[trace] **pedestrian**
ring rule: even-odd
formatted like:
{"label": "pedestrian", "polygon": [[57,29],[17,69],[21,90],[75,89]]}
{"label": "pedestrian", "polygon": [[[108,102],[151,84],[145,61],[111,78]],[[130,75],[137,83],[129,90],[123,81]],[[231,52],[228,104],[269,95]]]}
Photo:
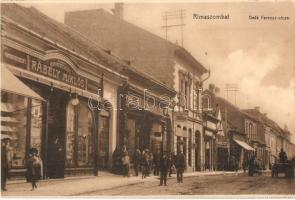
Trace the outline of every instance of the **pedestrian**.
{"label": "pedestrian", "polygon": [[130,162],[130,158],[128,153],[127,148],[123,148],[122,162],[124,174],[124,176],[128,177],[130,176],[129,174]]}
{"label": "pedestrian", "polygon": [[248,174],[249,176],[253,176],[255,168],[255,155],[254,155],[250,158],[249,163]]}
{"label": "pedestrian", "polygon": [[12,150],[10,146],[10,138],[6,137],[8,138],[3,138],[1,142],[1,190],[3,191],[7,191],[6,187],[6,183],[8,178],[8,174],[11,167],[12,157]]}
{"label": "pedestrian", "polygon": [[172,177],[172,173],[175,173],[175,157],[174,152],[171,152],[168,157],[169,161],[169,177]]}
{"label": "pedestrian", "polygon": [[153,159],[154,167],[154,176],[159,176],[160,161],[161,157],[161,153],[159,149],[158,149],[155,154]]}
{"label": "pedestrian", "polygon": [[150,175],[153,170],[153,154],[149,149],[148,151],[148,172],[147,176],[151,176]]}
{"label": "pedestrian", "polygon": [[43,172],[43,165],[41,159],[38,154],[38,150],[35,148],[31,148],[30,150],[29,157],[26,163],[27,165],[27,167],[26,178],[28,182],[31,182],[32,186],[32,192],[36,187],[37,189],[37,182],[41,179]]}
{"label": "pedestrian", "polygon": [[133,161],[135,173],[135,176],[138,176],[138,174],[141,162],[141,153],[139,149],[136,149],[133,155]]}
{"label": "pedestrian", "polygon": [[183,183],[183,175],[185,167],[185,155],[181,152],[183,151],[178,151],[175,162],[175,166],[177,171],[177,182],[179,183]]}
{"label": "pedestrian", "polygon": [[158,186],[162,186],[164,182],[164,185],[167,186],[167,178],[169,167],[170,165],[169,160],[167,156],[167,152],[165,151],[164,151],[161,157],[159,162],[160,178],[160,185]]}
{"label": "pedestrian", "polygon": [[142,180],[144,177],[145,179],[148,174],[149,166],[148,155],[149,157],[148,153],[148,149],[145,149],[142,154],[141,166],[142,168]]}

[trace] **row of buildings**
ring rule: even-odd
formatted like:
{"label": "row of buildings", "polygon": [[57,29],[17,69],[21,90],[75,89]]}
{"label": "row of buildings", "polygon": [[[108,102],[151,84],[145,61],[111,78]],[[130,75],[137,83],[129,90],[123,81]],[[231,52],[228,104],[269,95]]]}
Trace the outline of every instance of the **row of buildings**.
{"label": "row of buildings", "polygon": [[15,4],[1,4],[1,134],[9,135],[12,139],[11,145],[13,150],[12,168],[10,172],[14,177],[23,177],[25,170],[25,161],[30,148],[37,148],[44,163],[44,177],[57,178],[74,175],[89,174],[97,175],[100,170],[115,170],[120,167],[119,153],[123,145],[127,146],[130,156],[137,149],[164,150],[171,152],[182,150],[186,156],[187,171],[222,170],[231,170],[231,158],[238,160],[240,168],[250,155],[257,154],[261,163],[266,169],[275,161],[280,149],[285,149],[289,157],[295,156],[295,146],[290,141],[291,133],[280,127],[257,109],[242,110],[217,95],[214,84],[204,91],[204,83],[210,77],[210,72],[201,64],[184,48],[161,38],[124,20],[123,15],[123,4],[116,4],[113,14],[102,9],[70,12],[65,14],[65,24],[59,23],[32,7],[28,8]]}

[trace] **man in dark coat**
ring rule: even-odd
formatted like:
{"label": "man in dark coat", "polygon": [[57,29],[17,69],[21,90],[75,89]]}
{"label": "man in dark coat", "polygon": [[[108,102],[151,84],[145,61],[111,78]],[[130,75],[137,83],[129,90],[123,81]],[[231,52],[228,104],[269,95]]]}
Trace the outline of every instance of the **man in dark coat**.
{"label": "man in dark coat", "polygon": [[248,175],[251,176],[255,175],[254,174],[255,166],[255,159],[256,155],[253,155],[249,161]]}
{"label": "man in dark coat", "polygon": [[164,185],[163,184],[163,182],[166,187],[167,185],[167,178],[169,167],[170,166],[169,159],[168,159],[166,151],[164,151],[161,157],[159,162],[160,178],[160,186]]}
{"label": "man in dark coat", "polygon": [[136,149],[133,155],[133,161],[135,172],[135,176],[138,176],[139,166],[140,168],[141,157],[141,153],[139,149]]}
{"label": "man in dark coat", "polygon": [[177,172],[177,182],[179,183],[183,183],[183,175],[185,167],[185,155],[181,152],[183,151],[178,151],[178,153],[175,160],[175,165]]}
{"label": "man in dark coat", "polygon": [[11,168],[11,164],[12,152],[10,145],[10,139],[6,138],[2,140],[1,153],[1,189],[2,191],[6,191],[6,183],[8,176],[9,169]]}

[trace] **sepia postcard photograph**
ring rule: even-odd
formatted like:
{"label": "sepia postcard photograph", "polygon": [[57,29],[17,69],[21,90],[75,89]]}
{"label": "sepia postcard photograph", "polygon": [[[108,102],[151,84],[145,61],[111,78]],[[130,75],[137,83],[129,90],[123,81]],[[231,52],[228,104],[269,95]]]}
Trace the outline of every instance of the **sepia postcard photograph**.
{"label": "sepia postcard photograph", "polygon": [[50,198],[54,197],[109,198],[282,198],[295,199],[295,1],[259,0],[213,0],[177,1],[173,0],[149,1],[80,1],[76,0],[58,1],[10,1],[0,0],[1,32],[1,118],[1,198]]}

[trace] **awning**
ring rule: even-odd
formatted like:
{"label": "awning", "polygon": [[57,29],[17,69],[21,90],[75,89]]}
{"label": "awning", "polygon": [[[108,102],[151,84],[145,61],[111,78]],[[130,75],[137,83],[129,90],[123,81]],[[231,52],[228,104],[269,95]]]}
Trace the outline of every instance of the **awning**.
{"label": "awning", "polygon": [[11,72],[2,64],[1,69],[1,91],[4,91],[13,93],[24,96],[30,97],[35,99],[44,100],[43,98],[31,89],[21,81]]}
{"label": "awning", "polygon": [[237,139],[235,139],[233,140],[243,148],[246,150],[250,151],[254,151],[256,150],[245,142]]}

